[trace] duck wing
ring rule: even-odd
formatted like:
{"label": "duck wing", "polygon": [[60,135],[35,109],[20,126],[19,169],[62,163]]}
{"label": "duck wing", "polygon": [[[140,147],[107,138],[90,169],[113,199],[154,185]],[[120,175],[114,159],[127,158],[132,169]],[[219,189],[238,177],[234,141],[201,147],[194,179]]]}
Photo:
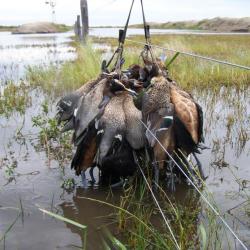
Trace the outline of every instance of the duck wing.
{"label": "duck wing", "polygon": [[183,91],[176,87],[177,86],[172,85],[170,89],[171,93],[171,102],[174,104],[176,117],[177,117],[182,124],[183,124],[190,135],[194,143],[197,144],[201,141],[203,122],[203,118],[202,111],[201,107],[196,104],[193,99],[191,95],[186,92]]}
{"label": "duck wing", "polygon": [[90,92],[83,97],[82,98],[81,102],[76,111],[75,120],[75,125],[74,142],[78,142],[82,139],[81,138],[88,126],[99,114],[103,112],[103,110],[100,110],[98,106],[101,102],[103,98],[103,90],[105,86],[107,79],[103,79],[98,83],[96,84]]}
{"label": "duck wing", "polygon": [[146,121],[146,124],[148,128],[148,130],[146,130],[146,137],[150,146],[154,147],[156,143],[156,141],[155,137],[159,139],[163,137],[164,137],[165,132],[169,130],[169,128],[171,128],[173,124],[174,107],[170,102],[166,107],[160,108],[157,110],[148,114]]}
{"label": "duck wing", "polygon": [[94,125],[93,121],[89,126],[87,132],[86,132],[84,137],[81,141],[79,145],[78,145],[72,161],[71,164],[71,169],[75,169],[76,175],[80,175],[82,171],[86,171],[85,170],[93,165],[95,157],[97,152],[98,144],[97,131]]}
{"label": "duck wing", "polygon": [[136,108],[134,103],[133,98],[130,94],[125,93],[124,96],[123,106],[123,110],[125,115],[125,121],[126,125],[125,130],[126,139],[131,147],[135,150],[137,150],[145,146],[145,129],[142,123],[141,124],[142,116],[142,112]]}

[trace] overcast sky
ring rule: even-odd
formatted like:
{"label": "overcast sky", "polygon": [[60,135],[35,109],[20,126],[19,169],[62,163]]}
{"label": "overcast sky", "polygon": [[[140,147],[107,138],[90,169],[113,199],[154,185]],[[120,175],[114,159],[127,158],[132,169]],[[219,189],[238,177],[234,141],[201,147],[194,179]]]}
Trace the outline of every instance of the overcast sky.
{"label": "overcast sky", "polygon": [[[219,16],[224,17],[243,17],[250,16],[250,0],[144,0],[146,15],[148,21],[164,22],[168,21],[187,20],[197,20],[205,18],[210,18]],[[0,9],[0,25],[14,25],[36,21],[51,21],[51,11],[48,5],[45,4],[45,0],[1,0]],[[123,25],[125,22],[131,2],[131,0],[88,0],[89,8],[90,24],[91,26],[100,25]],[[56,21],[62,23],[73,24],[77,14],[80,12],[79,4],[80,0],[56,0]],[[135,7],[131,21],[131,23],[141,23],[140,0],[135,0]]]}

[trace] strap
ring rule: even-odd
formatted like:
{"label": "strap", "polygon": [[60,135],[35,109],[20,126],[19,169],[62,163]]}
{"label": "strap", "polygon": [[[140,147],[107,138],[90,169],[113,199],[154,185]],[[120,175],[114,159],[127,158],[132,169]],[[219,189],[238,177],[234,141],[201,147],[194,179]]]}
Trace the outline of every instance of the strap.
{"label": "strap", "polygon": [[112,69],[112,70],[120,68],[124,62],[122,62],[123,58],[122,59],[123,51],[123,46],[125,42],[126,37],[129,23],[131,15],[135,0],[132,0],[132,2],[129,13],[124,29],[125,30],[119,30],[119,37],[118,39],[119,43],[118,47],[107,64],[106,65],[106,69],[108,68],[114,59],[115,56],[117,55],[116,61],[114,65],[115,65],[114,69]]}
{"label": "strap", "polygon": [[145,16],[144,6],[143,4],[143,0],[141,0],[141,4],[142,10],[143,20],[144,28],[145,38],[148,44],[148,40],[150,39],[150,26],[148,25],[147,24]]}
{"label": "strap", "polygon": [[141,0],[141,4],[143,20],[144,29],[146,44],[144,48],[144,52],[142,54],[144,53],[145,54],[147,59],[148,59],[148,51],[150,54],[151,58],[153,62],[155,62],[154,55],[151,47],[150,34],[150,27],[151,26],[147,25],[145,14],[143,2],[143,0]]}
{"label": "strap", "polygon": [[134,1],[136,0],[132,0],[132,2],[129,13],[125,26],[123,34],[121,43],[124,44],[125,42],[126,37],[129,23],[132,11],[134,5]]}

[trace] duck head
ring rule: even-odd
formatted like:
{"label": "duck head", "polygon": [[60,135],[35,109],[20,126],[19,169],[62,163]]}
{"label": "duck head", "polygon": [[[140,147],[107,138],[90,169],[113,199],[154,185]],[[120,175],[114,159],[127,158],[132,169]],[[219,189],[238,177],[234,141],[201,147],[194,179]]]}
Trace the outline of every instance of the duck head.
{"label": "duck head", "polygon": [[[129,85],[132,84],[131,82],[124,79],[123,78],[123,82],[117,79],[113,79],[109,81],[107,81],[107,82],[103,92],[103,98],[100,104],[99,103],[99,108],[101,109],[105,108],[105,107],[113,96],[120,92],[125,91],[132,95],[133,96],[137,96],[137,92],[129,88]],[[137,83],[133,83],[135,85],[133,86],[137,86]]]}
{"label": "duck head", "polygon": [[74,113],[74,111],[81,97],[81,95],[77,93],[71,93],[61,98],[58,102],[56,106],[57,106],[58,113],[57,111],[57,118],[60,125],[60,122],[68,120]]}
{"label": "duck head", "polygon": [[142,81],[143,83],[144,88],[146,88],[150,85],[151,81],[152,78],[155,77],[159,76],[160,72],[160,70],[159,66],[151,61],[144,59],[144,64],[145,64],[144,68],[141,68],[139,73],[140,73],[139,81]]}
{"label": "duck head", "polygon": [[71,93],[61,98],[57,104],[57,111],[56,117],[59,125],[61,122],[65,122],[62,132],[65,132],[69,130],[73,129],[73,120],[75,109],[77,108],[80,98],[81,100],[81,95],[77,93]]}

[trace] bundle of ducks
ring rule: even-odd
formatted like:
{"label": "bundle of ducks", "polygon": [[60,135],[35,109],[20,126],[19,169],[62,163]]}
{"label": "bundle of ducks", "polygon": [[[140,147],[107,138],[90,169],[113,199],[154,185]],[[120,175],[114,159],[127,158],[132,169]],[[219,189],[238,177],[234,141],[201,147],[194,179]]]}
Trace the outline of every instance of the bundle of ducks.
{"label": "bundle of ducks", "polygon": [[85,84],[74,92],[63,97],[57,104],[59,123],[64,122],[63,132],[74,130],[72,140],[76,149],[71,165],[77,175],[81,175],[83,184],[86,185],[85,171],[89,168],[92,181],[96,182],[92,171],[96,166],[100,169],[101,183],[108,183],[115,186],[126,178],[135,174],[139,164],[142,169],[149,164],[153,170],[155,183],[158,184],[159,172],[168,173],[168,183],[174,190],[174,183],[177,175],[184,176],[175,163],[178,163],[190,177],[195,171],[188,162],[187,157],[192,154],[197,161],[199,174],[203,178],[203,173],[196,153],[200,152],[200,144],[203,140],[203,111],[190,94],[180,89],[174,81],[169,78],[168,73],[159,60],[155,62],[144,60],[144,66],[134,65],[123,71],[102,72],[98,78]]}

